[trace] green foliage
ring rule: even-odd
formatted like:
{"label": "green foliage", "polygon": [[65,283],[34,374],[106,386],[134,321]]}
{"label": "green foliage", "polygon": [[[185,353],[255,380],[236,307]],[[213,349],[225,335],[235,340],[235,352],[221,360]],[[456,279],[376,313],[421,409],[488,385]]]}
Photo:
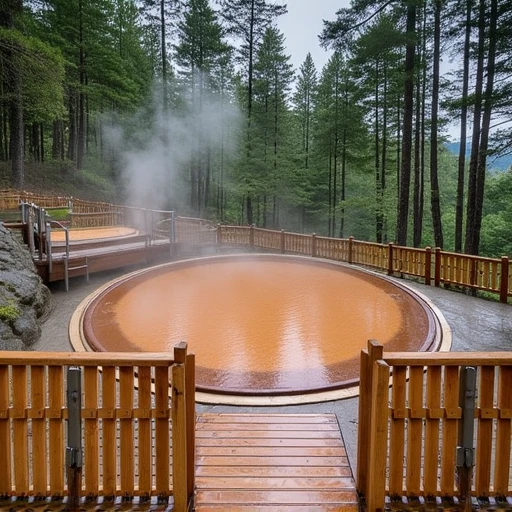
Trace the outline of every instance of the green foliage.
{"label": "green foliage", "polygon": [[35,37],[29,37],[16,30],[0,28],[0,48],[10,48],[16,56],[22,81],[22,90],[25,114],[28,121],[33,121],[37,122],[48,121],[64,116],[65,112],[63,104],[63,93],[64,61],[58,49],[47,44]]}
{"label": "green foliage", "polygon": [[69,211],[67,208],[52,208],[50,209],[46,209],[47,214],[50,218],[51,220],[60,221],[68,219]]}
{"label": "green foliage", "polygon": [[[163,104],[193,130],[183,143],[191,157],[182,157],[175,173],[181,202],[185,213],[231,222],[247,222],[250,207],[253,211],[252,221],[261,225],[373,240],[394,241],[403,134],[405,47],[411,40],[406,37],[406,9],[410,1],[354,0],[349,8],[339,10],[334,22],[326,22],[321,41],[335,51],[325,68],[318,72],[309,53],[299,70],[294,87],[284,36],[272,25],[287,6],[266,0],[122,0],[24,0],[25,13],[0,30],[0,54],[3,83],[0,131],[0,181],[10,186],[6,162],[9,157],[10,102],[14,99],[12,53],[20,73],[25,128],[27,180],[28,188],[121,202],[122,151],[145,149],[155,140],[154,120],[159,118],[159,105]],[[430,3],[416,2],[418,13],[414,38],[420,55],[416,58],[413,136],[418,159],[424,172],[422,245],[433,245],[432,216],[430,212],[430,134],[433,7]],[[491,256],[512,255],[512,179],[509,172],[486,175],[480,253]],[[498,36],[493,107],[506,117],[511,111],[510,23],[512,4],[499,1]],[[458,179],[457,158],[446,153],[440,144],[438,156],[444,249],[453,250]],[[452,51],[456,66],[460,60],[466,26],[465,3],[443,2],[443,51]],[[442,77],[443,110],[453,125],[461,112],[462,67],[451,76]],[[492,135],[489,155],[510,150],[510,126],[504,125]],[[477,27],[472,22],[470,64],[476,69]],[[236,104],[246,114],[243,123],[230,117],[223,107]],[[201,115],[213,106],[222,113],[214,123],[206,123]],[[471,111],[477,97],[471,80],[466,101]],[[124,130],[125,137],[115,146],[106,134]],[[237,48],[230,48],[226,37],[236,38]],[[488,52],[489,31],[486,27],[484,50]],[[77,155],[80,144],[86,154],[79,160]],[[440,142],[445,127],[440,119]],[[472,18],[479,18],[475,3]],[[463,193],[468,191],[467,176]]]}
{"label": "green foliage", "polygon": [[13,301],[9,301],[5,304],[0,304],[0,321],[3,321],[7,323],[11,323],[18,319],[21,315],[21,311],[17,305]]}

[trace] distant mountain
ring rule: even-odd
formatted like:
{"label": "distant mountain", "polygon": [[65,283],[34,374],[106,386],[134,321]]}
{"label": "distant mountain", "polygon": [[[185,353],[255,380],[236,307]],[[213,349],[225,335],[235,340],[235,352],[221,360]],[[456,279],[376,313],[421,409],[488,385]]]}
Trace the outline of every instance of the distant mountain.
{"label": "distant mountain", "polygon": [[[488,167],[489,169],[502,171],[507,170],[512,166],[512,155],[508,155],[501,157],[488,157]],[[446,142],[445,146],[449,152],[455,155],[459,154],[460,142]],[[470,155],[470,142],[466,146],[466,156],[469,157]]]}

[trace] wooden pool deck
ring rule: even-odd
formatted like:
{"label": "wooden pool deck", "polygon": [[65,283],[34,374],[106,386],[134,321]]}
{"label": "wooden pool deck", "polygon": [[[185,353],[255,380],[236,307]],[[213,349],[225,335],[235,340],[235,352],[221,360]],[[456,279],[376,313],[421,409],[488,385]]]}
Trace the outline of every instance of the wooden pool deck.
{"label": "wooden pool deck", "polygon": [[200,512],[221,511],[277,511],[358,511],[355,485],[335,414],[221,414],[205,413],[198,416],[196,432],[197,455],[196,470],[196,510]]}

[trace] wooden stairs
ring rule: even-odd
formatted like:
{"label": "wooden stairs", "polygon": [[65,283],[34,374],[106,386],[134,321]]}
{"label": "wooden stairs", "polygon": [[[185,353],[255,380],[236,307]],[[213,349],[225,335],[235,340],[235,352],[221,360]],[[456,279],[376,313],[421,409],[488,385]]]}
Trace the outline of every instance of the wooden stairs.
{"label": "wooden stairs", "polygon": [[198,415],[196,433],[197,454],[196,471],[196,512],[251,512],[357,511],[358,507],[355,486],[338,423],[335,414],[224,414],[204,413]]}

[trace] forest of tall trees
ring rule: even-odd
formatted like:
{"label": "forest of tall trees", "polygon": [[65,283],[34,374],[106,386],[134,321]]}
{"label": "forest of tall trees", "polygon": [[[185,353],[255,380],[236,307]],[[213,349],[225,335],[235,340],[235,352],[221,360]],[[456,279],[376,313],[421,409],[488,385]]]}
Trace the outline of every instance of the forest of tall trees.
{"label": "forest of tall trees", "polygon": [[[180,213],[229,222],[386,242],[497,256],[512,254],[512,170],[495,171],[492,164],[496,156],[512,153],[512,3],[506,0],[352,0],[350,6],[334,12],[318,37],[331,57],[320,70],[309,53],[299,68],[294,70],[278,20],[286,11],[285,3],[266,0],[0,0],[0,160],[10,171],[10,186],[31,188],[25,177],[25,167],[37,162],[42,168],[58,161],[65,180],[85,170],[102,173],[124,191],[126,155],[154,148],[156,139],[166,150],[161,158],[173,160],[172,178],[155,183],[155,195],[164,196],[164,208],[176,208]],[[446,147],[448,126],[461,142],[459,155],[451,154]],[[152,161],[136,160],[142,179],[150,180]],[[128,192],[120,192],[120,199],[129,200]],[[123,133],[114,143],[112,133]]]}

